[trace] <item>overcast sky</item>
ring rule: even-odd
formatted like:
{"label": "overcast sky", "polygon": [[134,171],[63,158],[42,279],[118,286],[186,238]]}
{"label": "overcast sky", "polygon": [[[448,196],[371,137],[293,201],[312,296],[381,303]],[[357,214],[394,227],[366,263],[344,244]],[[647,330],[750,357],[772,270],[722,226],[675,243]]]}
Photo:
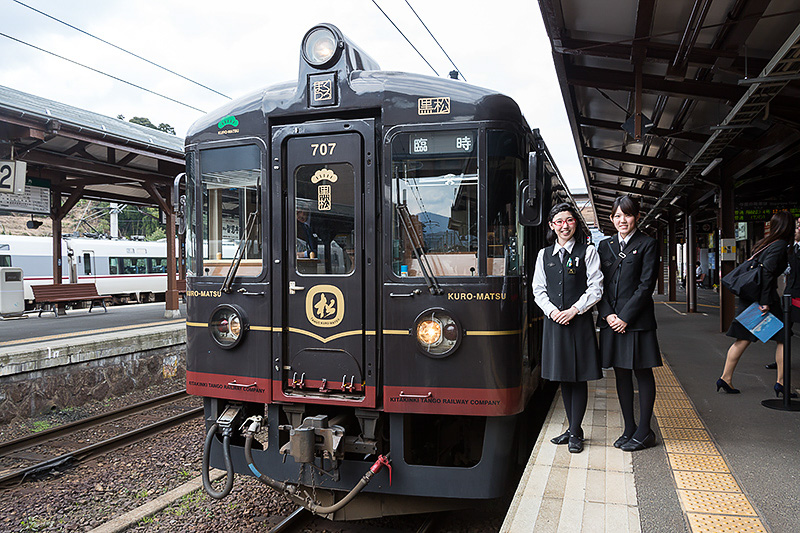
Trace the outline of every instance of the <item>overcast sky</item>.
{"label": "overcast sky", "polygon": [[[383,69],[435,75],[370,0],[138,0],[134,2],[118,0],[21,0],[28,5],[234,98],[272,84],[297,79],[301,37],[317,22],[331,22],[375,59]],[[520,106],[531,127],[539,128],[571,190],[585,188],[554,69],[550,45],[535,0],[408,0],[471,84],[490,88],[513,97]],[[114,117],[145,116],[156,124],[169,123],[180,137],[202,113],[151,94],[0,36],[0,85]],[[0,32],[208,112],[226,103],[227,99],[128,55],[31,10],[12,0],[0,0]],[[380,5],[442,76],[446,76],[453,67],[403,0],[377,0]]]}

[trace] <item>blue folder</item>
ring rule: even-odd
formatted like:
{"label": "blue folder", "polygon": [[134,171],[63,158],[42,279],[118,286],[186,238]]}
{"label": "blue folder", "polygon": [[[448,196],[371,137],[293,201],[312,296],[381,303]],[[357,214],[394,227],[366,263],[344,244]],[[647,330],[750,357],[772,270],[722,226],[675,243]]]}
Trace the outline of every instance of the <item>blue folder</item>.
{"label": "blue folder", "polygon": [[741,324],[756,336],[761,342],[766,342],[784,326],[781,320],[771,313],[762,314],[758,303],[753,303],[735,318]]}

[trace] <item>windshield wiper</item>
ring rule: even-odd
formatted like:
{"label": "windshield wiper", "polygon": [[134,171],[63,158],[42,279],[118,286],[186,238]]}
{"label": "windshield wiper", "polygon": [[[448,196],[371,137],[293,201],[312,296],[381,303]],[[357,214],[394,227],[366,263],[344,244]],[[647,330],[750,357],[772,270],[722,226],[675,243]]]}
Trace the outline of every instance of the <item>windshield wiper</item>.
{"label": "windshield wiper", "polygon": [[232,291],[231,286],[244,254],[245,246],[250,240],[250,234],[257,220],[258,210],[257,210],[250,213],[246,226],[244,238],[240,240],[234,259],[223,283],[221,290],[224,293],[231,293]]}
{"label": "windshield wiper", "polygon": [[409,212],[405,204],[396,204],[396,209],[407,237],[412,247],[412,251],[418,262],[422,273],[431,294],[442,294],[443,292],[432,272],[427,256],[424,251],[424,243],[414,228]]}

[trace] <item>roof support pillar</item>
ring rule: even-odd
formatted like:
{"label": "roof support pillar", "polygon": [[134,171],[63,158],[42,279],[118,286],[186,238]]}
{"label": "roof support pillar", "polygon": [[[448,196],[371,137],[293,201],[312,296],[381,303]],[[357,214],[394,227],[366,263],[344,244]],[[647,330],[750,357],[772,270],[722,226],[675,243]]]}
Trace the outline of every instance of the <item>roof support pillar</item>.
{"label": "roof support pillar", "polygon": [[[719,265],[720,263],[719,279],[728,274],[735,267],[735,261],[723,261],[721,256],[722,248],[722,239],[735,239],[734,204],[734,177],[729,175],[723,175],[719,199],[719,218],[718,222],[720,245],[719,249],[720,255]],[[735,296],[729,291],[720,286],[719,291],[720,315],[720,332],[727,331],[735,315]]]}
{"label": "roof support pillar", "polygon": [[172,193],[172,186],[169,187],[166,197],[162,196],[152,182],[148,181],[144,183],[144,187],[152,198],[160,207],[166,216],[167,266],[166,270],[167,276],[166,306],[165,313],[165,318],[173,318],[180,317],[180,313],[178,305],[178,298],[177,275],[176,269],[177,265],[175,246],[176,237],[175,226],[175,214],[173,206],[171,205]]}
{"label": "roof support pillar", "polygon": [[657,285],[657,294],[661,295],[665,295],[665,286],[664,279],[665,267],[668,267],[669,262],[667,252],[668,248],[665,244],[665,233],[663,225],[659,224],[657,228],[657,232],[656,236],[659,248],[659,263]]}
{"label": "roof support pillar", "polygon": [[696,226],[696,213],[690,212],[686,212],[686,250],[687,262],[686,275],[687,313],[697,313],[697,294],[695,266],[697,259]]}
{"label": "roof support pillar", "polygon": [[53,241],[52,265],[53,279],[53,283],[58,285],[62,283],[62,248],[61,244],[62,238],[62,220],[64,215],[61,211],[61,191],[54,188],[51,192],[51,209]]}
{"label": "roof support pillar", "polygon": [[676,215],[674,210],[670,208],[668,219],[668,300],[674,302],[677,298],[677,252]]}

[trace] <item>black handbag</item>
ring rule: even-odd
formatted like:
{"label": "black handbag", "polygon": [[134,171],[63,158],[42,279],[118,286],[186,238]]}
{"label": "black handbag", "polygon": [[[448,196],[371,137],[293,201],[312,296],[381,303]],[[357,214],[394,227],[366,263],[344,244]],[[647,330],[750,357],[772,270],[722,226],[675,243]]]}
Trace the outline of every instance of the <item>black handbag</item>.
{"label": "black handbag", "polygon": [[758,301],[761,294],[761,283],[763,266],[758,258],[759,253],[736,267],[736,268],[722,278],[722,285],[735,295],[753,301]]}

